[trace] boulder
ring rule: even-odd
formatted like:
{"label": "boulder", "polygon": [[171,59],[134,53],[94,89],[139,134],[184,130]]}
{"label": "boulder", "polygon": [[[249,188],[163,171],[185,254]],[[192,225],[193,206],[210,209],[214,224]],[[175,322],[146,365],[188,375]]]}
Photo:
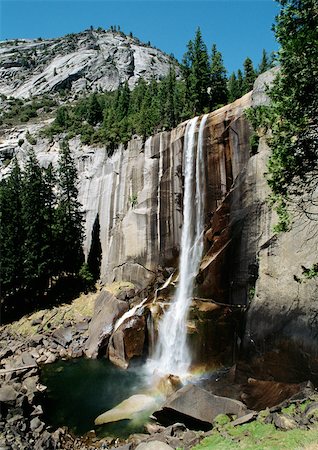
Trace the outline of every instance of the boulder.
{"label": "boulder", "polygon": [[145,320],[144,316],[133,316],[123,323],[113,334],[109,343],[109,359],[116,365],[123,368],[127,368],[129,364],[130,359],[136,356],[142,356],[144,350],[145,336]]}
{"label": "boulder", "polygon": [[0,387],[0,402],[8,402],[15,401],[17,398],[19,394],[18,393],[12,386],[8,385],[3,385],[5,386]]}
{"label": "boulder", "polygon": [[163,406],[153,414],[160,423],[167,425],[180,421],[185,424],[188,428],[205,430],[210,429],[216,416],[220,414],[228,414],[240,417],[244,415],[248,412],[246,407],[242,402],[228,398],[214,395],[194,385],[187,385],[180,389],[166,400]]}
{"label": "boulder", "polygon": [[160,441],[151,441],[153,442],[148,442],[139,444],[136,448],[135,450],[173,450],[173,447],[172,447],[165,443]]}
{"label": "boulder", "polygon": [[52,335],[53,339],[59,344],[64,347],[66,347],[72,340],[73,335],[71,327],[65,327],[63,326],[54,331]]}
{"label": "boulder", "polygon": [[119,421],[125,419],[133,419],[146,412],[150,414],[158,407],[157,399],[149,395],[138,394],[130,397],[119,404],[115,407],[98,416],[95,420],[95,425],[99,425]]}
{"label": "boulder", "polygon": [[86,343],[85,353],[87,357],[96,358],[100,350],[108,345],[108,340],[111,335],[115,321],[128,310],[128,304],[124,301],[119,300],[111,293],[106,290],[102,290],[96,300],[93,318],[90,323],[88,332],[89,336]]}

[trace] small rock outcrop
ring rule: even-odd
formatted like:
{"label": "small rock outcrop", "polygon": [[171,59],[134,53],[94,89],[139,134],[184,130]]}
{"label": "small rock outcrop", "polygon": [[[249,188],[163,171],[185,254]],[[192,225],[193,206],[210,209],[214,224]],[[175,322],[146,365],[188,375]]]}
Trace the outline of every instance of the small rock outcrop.
{"label": "small rock outcrop", "polygon": [[194,429],[208,429],[212,428],[213,420],[220,414],[235,415],[239,417],[244,416],[248,411],[246,407],[242,402],[228,398],[214,395],[194,385],[187,385],[180,389],[174,394],[170,396],[160,409],[153,413],[157,420],[164,425],[168,425],[179,421]]}
{"label": "small rock outcrop", "polygon": [[112,333],[114,324],[117,318],[118,318],[128,310],[128,306],[127,302],[119,300],[111,293],[106,290],[102,290],[95,303],[95,308],[93,317],[90,323],[88,332],[89,336],[86,343],[85,353],[89,358],[96,357],[100,353],[102,348],[106,351],[109,339]]}

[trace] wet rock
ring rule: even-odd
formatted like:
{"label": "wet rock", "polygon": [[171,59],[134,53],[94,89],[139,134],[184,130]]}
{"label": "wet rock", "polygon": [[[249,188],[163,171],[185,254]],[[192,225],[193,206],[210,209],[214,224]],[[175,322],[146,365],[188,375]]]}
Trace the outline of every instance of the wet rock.
{"label": "wet rock", "polygon": [[165,443],[160,441],[151,441],[153,442],[142,443],[137,446],[135,450],[173,450],[173,447],[172,447]]}
{"label": "wet rock", "polygon": [[277,405],[296,394],[300,391],[301,385],[299,384],[292,384],[270,381],[258,380],[253,378],[249,378],[247,384],[243,385],[242,390],[241,398],[247,406],[249,408],[255,410],[260,410]]}
{"label": "wet rock", "polygon": [[220,414],[232,414],[240,417],[246,414],[247,410],[246,406],[240,402],[229,398],[216,396],[194,385],[187,385],[179,390],[168,398],[161,408],[153,414],[159,422],[165,425],[176,422],[179,418],[189,428],[206,430],[211,428],[215,417]]}
{"label": "wet rock", "polygon": [[122,324],[111,337],[109,345],[109,359],[116,365],[123,368],[127,368],[129,364],[130,359],[136,356],[142,356],[144,351],[145,335],[145,320],[144,316],[133,316]]}
{"label": "wet rock", "polygon": [[66,347],[71,341],[73,336],[72,329],[71,327],[61,327],[59,328],[53,332],[52,337],[57,343],[64,347]]}
{"label": "wet rock", "polygon": [[5,402],[3,403],[15,401],[17,398],[19,394],[13,387],[9,385],[5,385],[5,386],[0,387],[0,402]]}
{"label": "wet rock", "polygon": [[128,306],[126,302],[117,299],[114,295],[103,289],[96,300],[94,314],[90,324],[88,332],[89,336],[87,341],[85,351],[87,357],[96,358],[101,348],[106,348],[108,343],[109,338],[112,332],[115,321],[128,310]]}

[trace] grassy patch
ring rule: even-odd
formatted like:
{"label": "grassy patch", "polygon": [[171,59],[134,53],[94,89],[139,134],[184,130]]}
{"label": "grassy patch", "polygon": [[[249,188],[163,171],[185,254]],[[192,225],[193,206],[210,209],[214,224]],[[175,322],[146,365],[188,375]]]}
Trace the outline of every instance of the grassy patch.
{"label": "grassy patch", "polygon": [[264,424],[257,421],[249,423],[236,427],[227,424],[221,431],[214,430],[210,436],[206,438],[198,445],[192,448],[195,450],[226,450],[234,449],[257,450],[290,450],[303,449],[305,445],[318,442],[318,429],[308,430],[302,430],[298,429],[286,431],[277,430],[273,424]]}
{"label": "grassy patch", "polygon": [[49,310],[41,310],[36,312],[29,316],[24,317],[17,321],[5,327],[14,334],[18,334],[27,337],[37,333],[38,325],[32,325],[33,321],[40,318],[42,319],[42,325],[45,331],[49,330],[48,324],[57,327],[62,325],[63,321],[71,321],[80,322],[85,317],[92,317],[96,298],[100,292],[94,292],[96,293],[83,294],[68,305],[62,305]]}

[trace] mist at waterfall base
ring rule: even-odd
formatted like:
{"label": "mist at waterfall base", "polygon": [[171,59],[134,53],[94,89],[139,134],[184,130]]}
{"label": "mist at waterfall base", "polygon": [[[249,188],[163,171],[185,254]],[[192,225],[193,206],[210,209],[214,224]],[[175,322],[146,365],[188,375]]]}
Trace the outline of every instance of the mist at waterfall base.
{"label": "mist at waterfall base", "polygon": [[132,395],[141,391],[144,384],[144,377],[139,365],[124,371],[118,368],[105,359],[94,360],[80,358],[66,361],[62,361],[42,366],[41,381],[47,388],[42,405],[46,421],[55,428],[63,426],[67,426],[75,435],[82,435],[95,428],[98,437],[109,436],[125,438],[134,433],[143,431],[144,423],[148,418],[140,422],[125,420],[95,427],[94,420],[98,415],[115,406]]}
{"label": "mist at waterfall base", "polygon": [[179,281],[175,296],[167,311],[159,323],[158,340],[154,356],[147,363],[148,372],[159,375],[172,374],[183,378],[187,376],[191,363],[191,357],[187,343],[187,328],[186,324],[188,312],[193,296],[195,278],[198,272],[203,250],[204,213],[205,191],[205,174],[203,148],[203,137],[204,129],[208,115],[204,115],[201,120],[196,143],[196,134],[199,117],[195,117],[188,122],[185,133],[184,154],[184,189],[183,212],[183,221],[181,237],[181,251],[179,265]]}

